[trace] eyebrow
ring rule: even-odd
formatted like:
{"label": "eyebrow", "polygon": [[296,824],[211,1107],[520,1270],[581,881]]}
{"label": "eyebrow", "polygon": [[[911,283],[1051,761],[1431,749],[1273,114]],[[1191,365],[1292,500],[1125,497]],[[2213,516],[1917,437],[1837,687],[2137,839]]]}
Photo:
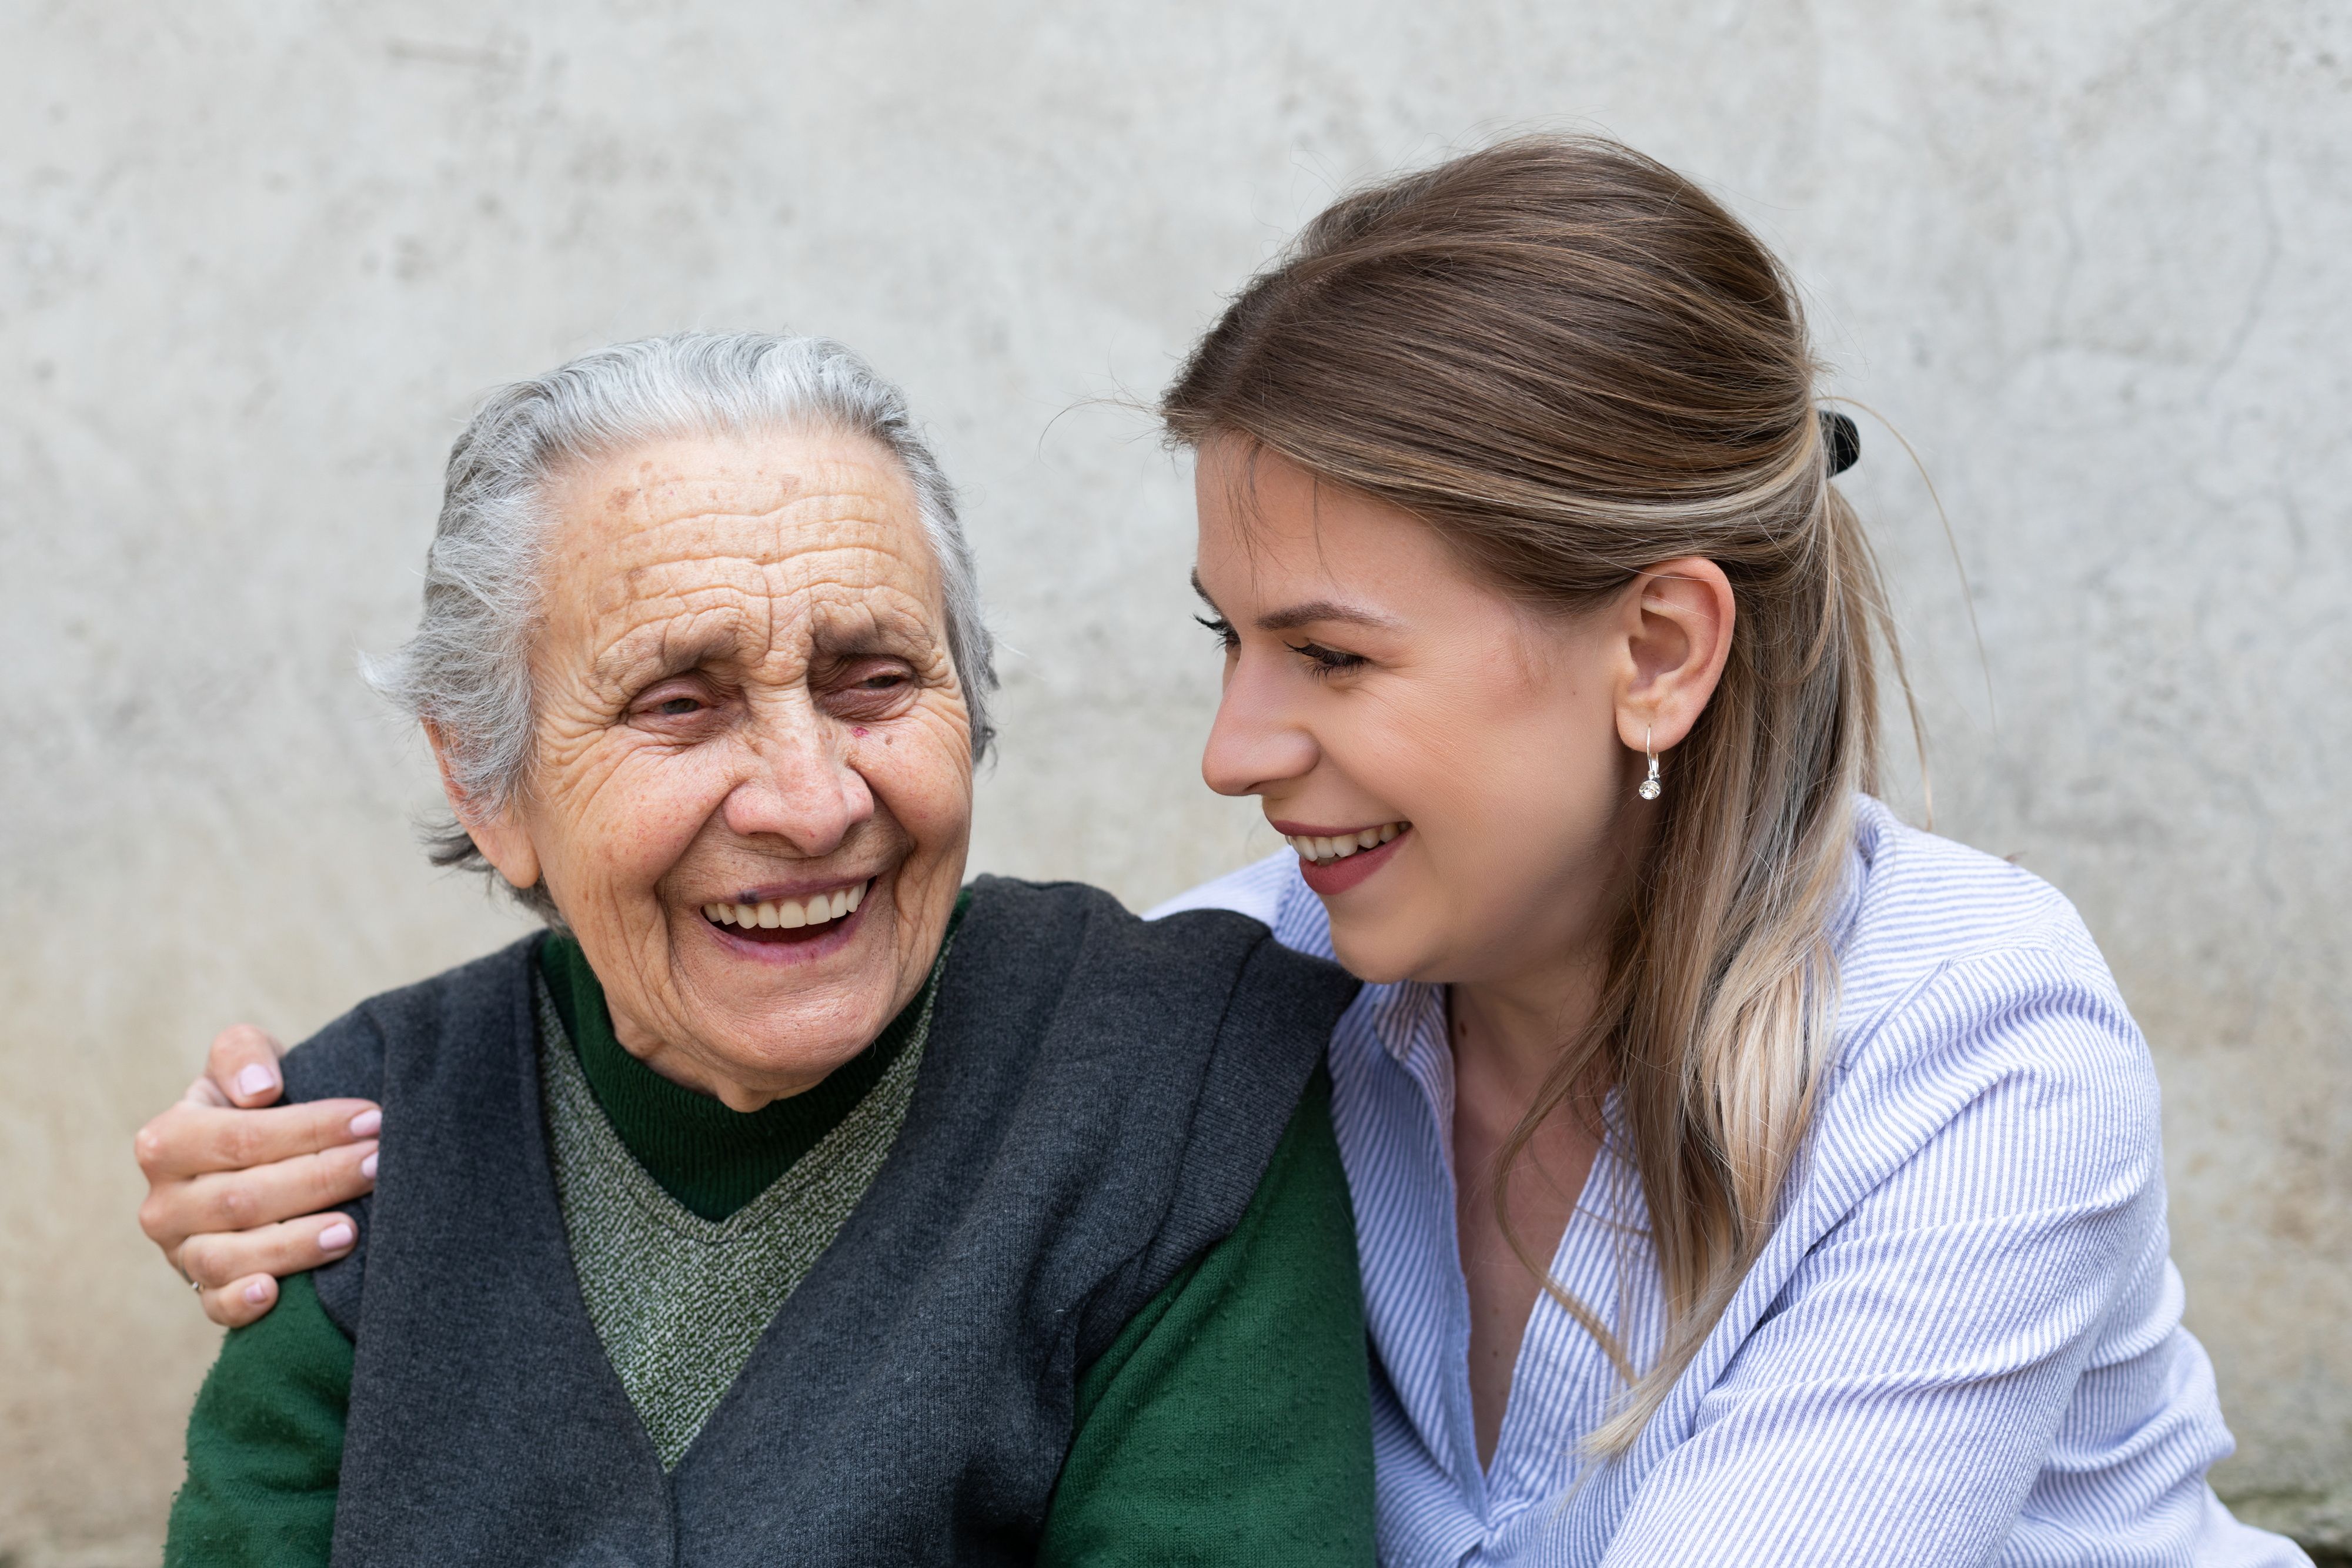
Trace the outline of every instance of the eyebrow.
{"label": "eyebrow", "polygon": [[847,617],[818,616],[811,640],[818,656],[838,659],[929,654],[936,649],[940,639],[927,621],[894,612],[867,610],[865,618],[845,625]]}
{"label": "eyebrow", "polygon": [[[1403,623],[1391,617],[1332,600],[1312,600],[1259,615],[1255,624],[1260,630],[1269,632],[1286,631],[1315,623],[1340,622],[1383,630],[1402,630]],[[1203,587],[1195,570],[1191,580],[1195,592],[1211,610],[1222,614]]]}
{"label": "eyebrow", "polygon": [[[730,621],[682,634],[664,631],[651,637],[642,629],[608,648],[592,665],[592,677],[611,685],[635,685],[665,679],[740,656],[744,647],[740,626]],[[811,652],[816,658],[841,661],[869,657],[909,657],[919,660],[935,652],[940,639],[925,619],[861,605],[856,615],[843,615],[836,607],[818,612],[810,629]]]}
{"label": "eyebrow", "polygon": [[673,635],[666,627],[649,635],[647,628],[639,628],[603,651],[592,666],[592,678],[609,684],[627,684],[661,680],[698,668],[736,651],[740,639],[732,624],[698,630],[684,635]]}

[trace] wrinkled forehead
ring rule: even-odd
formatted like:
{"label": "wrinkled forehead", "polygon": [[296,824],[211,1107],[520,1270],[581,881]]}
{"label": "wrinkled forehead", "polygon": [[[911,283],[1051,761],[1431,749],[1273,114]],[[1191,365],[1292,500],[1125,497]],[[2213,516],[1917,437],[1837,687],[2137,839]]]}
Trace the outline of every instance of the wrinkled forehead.
{"label": "wrinkled forehead", "polygon": [[846,637],[945,646],[943,584],[913,484],[891,454],[866,437],[804,431],[758,437],[685,438],[646,444],[580,464],[546,494],[551,525],[541,568],[541,652],[608,664],[640,643],[691,637],[709,657],[751,662]]}

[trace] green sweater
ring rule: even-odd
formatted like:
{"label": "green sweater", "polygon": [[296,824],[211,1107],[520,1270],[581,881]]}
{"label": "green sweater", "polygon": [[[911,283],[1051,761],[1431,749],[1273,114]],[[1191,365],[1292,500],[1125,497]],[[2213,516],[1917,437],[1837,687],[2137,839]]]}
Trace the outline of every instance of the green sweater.
{"label": "green sweater", "polygon": [[[1152,1300],[1079,1381],[1073,1440],[1040,1542],[1040,1563],[1370,1563],[1373,1557],[1368,1381],[1351,1215],[1330,1122],[1328,1077],[1318,1071],[1240,1224]],[[317,1565],[328,1563],[354,1348],[326,1314],[306,1274],[287,1280],[277,1309],[255,1324],[229,1333],[189,1420],[187,1480],[173,1504],[167,1564]],[[628,1151],[666,1192],[704,1219],[722,1220],[766,1190],[856,1108],[909,1042],[930,988],[868,1050],[813,1090],[745,1115],[668,1082],[618,1046],[601,990],[574,942],[559,937],[542,945],[541,967],[597,1103]]]}

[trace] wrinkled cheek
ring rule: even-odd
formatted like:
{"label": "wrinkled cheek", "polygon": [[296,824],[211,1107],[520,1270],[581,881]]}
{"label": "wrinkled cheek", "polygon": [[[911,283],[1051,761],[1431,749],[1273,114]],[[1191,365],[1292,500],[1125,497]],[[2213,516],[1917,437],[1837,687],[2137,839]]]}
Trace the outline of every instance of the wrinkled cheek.
{"label": "wrinkled cheek", "polygon": [[972,806],[972,769],[960,715],[938,715],[923,725],[904,727],[887,737],[889,745],[877,745],[879,734],[860,743],[859,765],[878,803],[909,840],[912,859],[927,862],[943,855],[960,857],[970,838]]}
{"label": "wrinkled cheek", "polygon": [[927,788],[909,791],[903,797],[908,802],[906,810],[896,813],[915,841],[918,853],[937,853],[961,847],[970,838],[973,798],[968,771],[950,782],[926,781]]}
{"label": "wrinkled cheek", "polygon": [[906,838],[906,855],[896,881],[894,905],[898,951],[910,973],[928,967],[961,885],[970,838],[972,803],[970,768],[961,750],[936,756],[931,765],[902,777],[869,779],[880,806]]}
{"label": "wrinkled cheek", "polygon": [[678,758],[669,769],[644,769],[635,777],[616,777],[597,792],[593,828],[583,836],[595,863],[583,867],[618,900],[651,900],[662,879],[683,859],[723,800],[723,794],[688,761]]}

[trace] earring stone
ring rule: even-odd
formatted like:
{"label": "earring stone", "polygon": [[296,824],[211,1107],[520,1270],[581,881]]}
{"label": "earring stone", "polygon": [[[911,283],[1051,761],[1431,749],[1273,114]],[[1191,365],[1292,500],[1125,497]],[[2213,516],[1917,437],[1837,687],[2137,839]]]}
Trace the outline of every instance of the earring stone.
{"label": "earring stone", "polygon": [[1662,785],[1659,775],[1659,761],[1654,753],[1648,756],[1648,776],[1637,786],[1637,795],[1645,801],[1657,800],[1662,792]]}

